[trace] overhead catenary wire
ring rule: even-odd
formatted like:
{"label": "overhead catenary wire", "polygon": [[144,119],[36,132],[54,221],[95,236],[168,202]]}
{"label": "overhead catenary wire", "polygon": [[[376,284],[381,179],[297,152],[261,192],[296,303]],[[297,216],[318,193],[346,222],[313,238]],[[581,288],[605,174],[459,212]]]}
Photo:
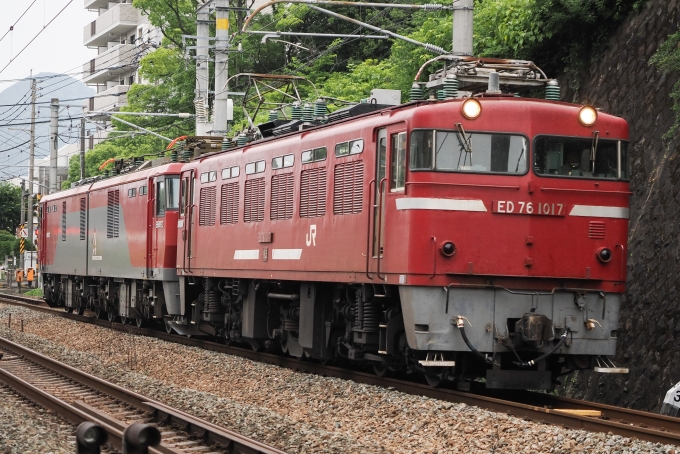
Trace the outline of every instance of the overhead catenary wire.
{"label": "overhead catenary wire", "polygon": [[13,58],[11,58],[9,62],[0,70],[0,75],[8,67],[9,67],[14,60],[22,54],[25,49],[33,43],[52,22],[58,18],[61,14],[74,0],[69,0],[67,4],[45,25],[43,27]]}
{"label": "overhead catenary wire", "polygon": [[38,0],[33,0],[33,1],[26,9],[16,21],[9,28],[1,38],[0,36],[0,43],[12,30],[13,32],[14,28],[29,10],[36,2]]}

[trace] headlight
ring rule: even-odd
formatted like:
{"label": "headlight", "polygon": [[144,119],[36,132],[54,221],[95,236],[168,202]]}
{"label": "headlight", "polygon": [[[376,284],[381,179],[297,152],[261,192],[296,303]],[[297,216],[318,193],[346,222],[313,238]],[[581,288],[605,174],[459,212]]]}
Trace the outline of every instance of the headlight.
{"label": "headlight", "polygon": [[480,102],[476,99],[472,98],[468,98],[468,99],[464,101],[461,108],[461,112],[464,118],[470,120],[474,120],[478,118],[481,114],[482,108]]}
{"label": "headlight", "polygon": [[609,248],[604,247],[597,250],[596,255],[599,260],[604,263],[608,263],[612,258],[612,252]]}
{"label": "headlight", "polygon": [[598,114],[595,108],[588,106],[583,106],[579,112],[579,122],[584,126],[592,126],[596,122]]}

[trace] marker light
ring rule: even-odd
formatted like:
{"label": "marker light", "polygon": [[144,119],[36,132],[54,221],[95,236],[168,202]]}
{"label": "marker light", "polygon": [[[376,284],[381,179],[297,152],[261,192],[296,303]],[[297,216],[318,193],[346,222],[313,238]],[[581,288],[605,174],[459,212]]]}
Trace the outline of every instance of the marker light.
{"label": "marker light", "polygon": [[590,106],[583,106],[579,112],[579,122],[584,126],[592,126],[596,121],[598,115],[596,109]]}
{"label": "marker light", "polygon": [[612,258],[612,253],[610,249],[606,248],[601,248],[597,250],[596,255],[599,260],[604,263],[608,263]]}
{"label": "marker light", "polygon": [[453,256],[455,254],[456,250],[455,244],[449,241],[446,241],[441,244],[440,249],[441,252],[444,256],[449,257]]}
{"label": "marker light", "polygon": [[476,99],[472,98],[468,98],[468,99],[464,101],[461,108],[461,112],[464,118],[470,120],[474,120],[478,118],[481,114],[482,108],[480,102]]}

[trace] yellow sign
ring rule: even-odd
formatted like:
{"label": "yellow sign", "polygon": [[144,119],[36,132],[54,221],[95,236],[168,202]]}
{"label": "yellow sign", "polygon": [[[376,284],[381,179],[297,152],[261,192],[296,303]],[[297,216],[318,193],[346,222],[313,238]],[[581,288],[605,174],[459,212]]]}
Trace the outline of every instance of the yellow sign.
{"label": "yellow sign", "polygon": [[216,20],[216,29],[219,30],[228,30],[229,28],[229,19],[227,18],[220,18]]}

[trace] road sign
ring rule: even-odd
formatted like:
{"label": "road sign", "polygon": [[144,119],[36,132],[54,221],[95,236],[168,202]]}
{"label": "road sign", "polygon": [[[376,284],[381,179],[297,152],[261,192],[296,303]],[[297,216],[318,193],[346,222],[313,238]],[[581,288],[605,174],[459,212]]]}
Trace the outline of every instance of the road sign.
{"label": "road sign", "polygon": [[20,237],[23,238],[28,238],[28,229],[26,228],[21,228],[20,231]]}

